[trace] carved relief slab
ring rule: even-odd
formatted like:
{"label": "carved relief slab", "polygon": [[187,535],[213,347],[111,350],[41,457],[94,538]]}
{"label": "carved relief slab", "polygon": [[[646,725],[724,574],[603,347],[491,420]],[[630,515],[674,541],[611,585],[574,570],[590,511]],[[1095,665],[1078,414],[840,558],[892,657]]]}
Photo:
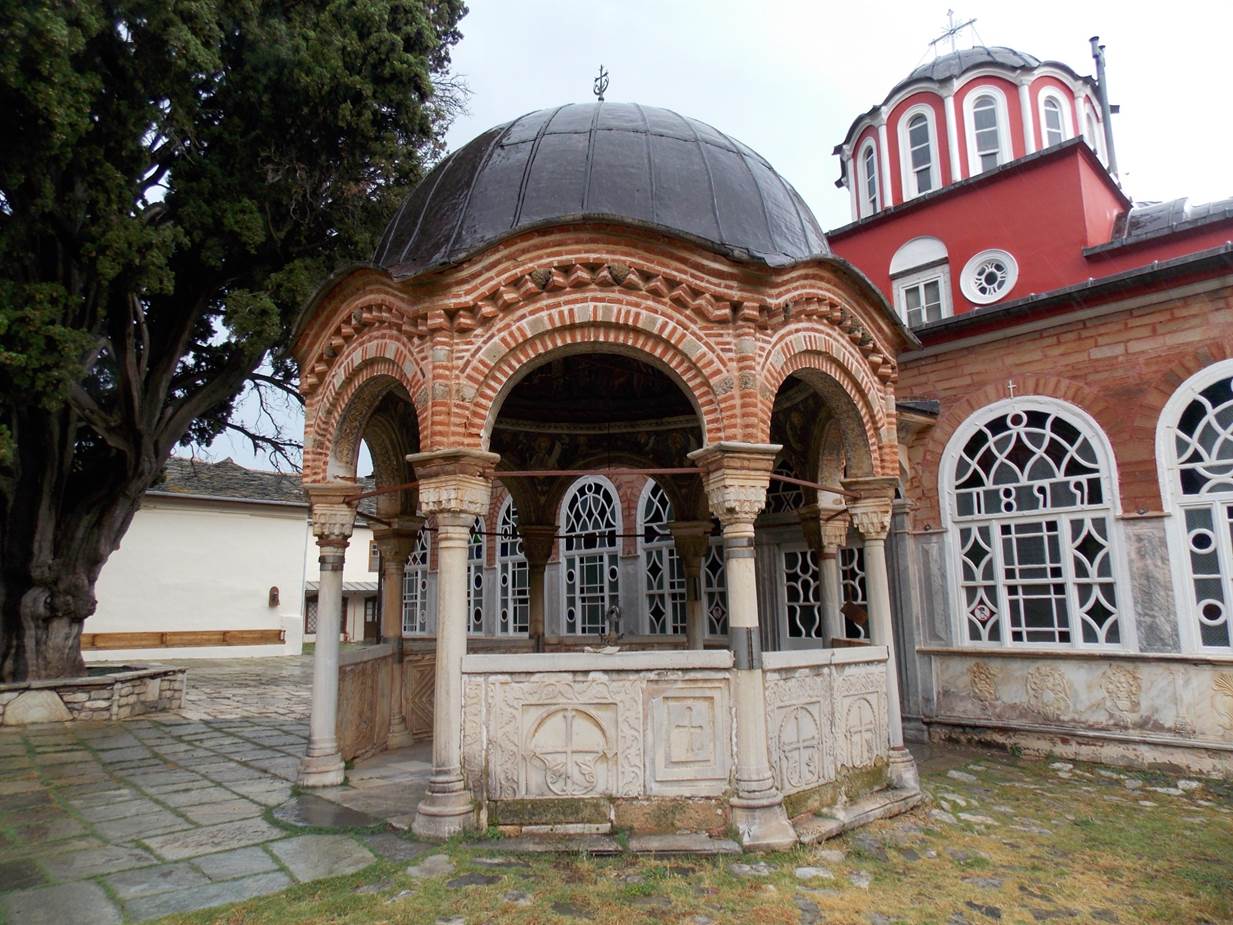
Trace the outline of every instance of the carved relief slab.
{"label": "carved relief slab", "polygon": [[644,791],[641,680],[600,680],[558,675],[535,675],[515,680],[489,676],[486,687],[489,794],[499,800],[530,796],[641,795]]}
{"label": "carved relief slab", "polygon": [[889,738],[886,695],[886,669],[843,670],[835,680],[836,714],[836,750],[840,767],[855,768],[870,766],[876,759],[886,757],[889,751]]}
{"label": "carved relief slab", "polygon": [[989,708],[998,700],[997,687],[997,676],[995,670],[985,662],[977,662],[968,667],[968,673],[969,690],[973,699],[980,703],[984,708]]}
{"label": "carved relief slab", "polygon": [[832,671],[829,667],[788,673],[768,673],[766,683],[768,718],[768,733],[773,773],[778,787],[786,794],[811,788],[835,779],[835,726],[832,705]]}
{"label": "carved relief slab", "polygon": [[485,738],[483,732],[484,698],[484,688],[482,678],[470,676],[465,679],[463,697],[462,758],[464,776],[468,787],[473,793],[480,794],[483,778],[485,757]]}
{"label": "carved relief slab", "polygon": [[1100,687],[1104,694],[1104,708],[1115,719],[1126,725],[1139,716],[1141,708],[1141,700],[1142,684],[1138,671],[1125,665],[1115,664],[1105,670],[1100,678]]}
{"label": "carved relief slab", "polygon": [[1072,711],[1073,699],[1070,685],[1061,669],[1052,665],[1038,664],[1028,670],[1025,681],[1027,704],[1033,711],[1050,720],[1057,720]]}
{"label": "carved relief slab", "polygon": [[723,792],[729,781],[731,762],[730,708],[726,684],[665,686],[652,684],[646,689],[647,769],[648,792],[652,794],[676,794],[711,795]]}

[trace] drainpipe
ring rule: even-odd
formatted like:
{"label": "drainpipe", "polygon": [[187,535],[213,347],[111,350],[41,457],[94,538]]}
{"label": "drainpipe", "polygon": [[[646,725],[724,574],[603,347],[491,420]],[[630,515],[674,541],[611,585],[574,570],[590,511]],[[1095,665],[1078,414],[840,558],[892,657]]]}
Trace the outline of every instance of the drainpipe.
{"label": "drainpipe", "polygon": [[1092,55],[1095,61],[1097,71],[1098,97],[1101,109],[1104,137],[1106,145],[1107,161],[1108,170],[1115,179],[1119,176],[1113,138],[1111,118],[1113,108],[1110,103],[1107,89],[1104,52],[1105,46],[1099,43],[1099,36],[1092,36],[1090,40]]}

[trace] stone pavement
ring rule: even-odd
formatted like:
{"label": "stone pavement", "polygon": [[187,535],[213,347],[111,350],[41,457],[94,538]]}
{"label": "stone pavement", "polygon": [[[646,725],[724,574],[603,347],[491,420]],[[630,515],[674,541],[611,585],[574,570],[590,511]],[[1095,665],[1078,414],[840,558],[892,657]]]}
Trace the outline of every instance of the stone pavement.
{"label": "stone pavement", "polygon": [[299,834],[304,827],[381,831],[387,818],[406,826],[425,785],[430,767],[426,745],[381,756],[353,770],[350,785],[295,798],[291,786],[308,737],[306,720],[311,659],[294,658],[189,663],[189,701],[181,713],[150,716],[119,723],[59,724],[0,730],[0,914],[7,925],[82,925],[141,921],[280,891],[292,884],[359,870],[390,850],[406,854],[410,845],[338,834]]}

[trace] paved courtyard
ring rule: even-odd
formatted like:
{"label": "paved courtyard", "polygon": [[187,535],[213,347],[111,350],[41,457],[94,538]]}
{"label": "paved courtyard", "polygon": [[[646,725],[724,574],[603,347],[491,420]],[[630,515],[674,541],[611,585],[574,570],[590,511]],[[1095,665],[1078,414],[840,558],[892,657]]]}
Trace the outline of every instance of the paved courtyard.
{"label": "paved courtyard", "polygon": [[191,665],[189,701],[182,713],[115,723],[46,726],[0,731],[0,914],[7,925],[85,925],[170,919],[177,922],[282,923],[561,923],[722,923],[975,925],[988,922],[1233,923],[1233,785],[953,748],[917,749],[930,802],[916,811],[817,846],[763,858],[542,855],[521,853],[516,843],[484,837],[437,847],[417,843],[404,832],[428,775],[426,747],[383,755],[352,770],[348,786],[300,796],[290,783],[306,743],[307,658]]}

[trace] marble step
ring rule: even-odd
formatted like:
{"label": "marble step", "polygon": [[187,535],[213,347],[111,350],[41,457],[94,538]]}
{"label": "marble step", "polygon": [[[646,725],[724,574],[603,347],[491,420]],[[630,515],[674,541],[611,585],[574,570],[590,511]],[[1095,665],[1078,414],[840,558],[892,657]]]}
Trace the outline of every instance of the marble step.
{"label": "marble step", "polygon": [[812,844],[829,839],[849,830],[879,819],[895,816],[908,811],[918,805],[923,799],[923,795],[918,789],[900,789],[892,788],[873,793],[845,806],[833,808],[823,815],[804,814],[791,820],[801,843]]}
{"label": "marble step", "polygon": [[714,838],[701,834],[659,835],[632,835],[625,846],[616,837],[594,834],[555,835],[538,834],[505,838],[491,843],[490,848],[495,853],[507,852],[517,854],[540,853],[586,853],[596,855],[612,855],[626,852],[656,856],[741,854],[741,848],[736,842],[721,838]]}

